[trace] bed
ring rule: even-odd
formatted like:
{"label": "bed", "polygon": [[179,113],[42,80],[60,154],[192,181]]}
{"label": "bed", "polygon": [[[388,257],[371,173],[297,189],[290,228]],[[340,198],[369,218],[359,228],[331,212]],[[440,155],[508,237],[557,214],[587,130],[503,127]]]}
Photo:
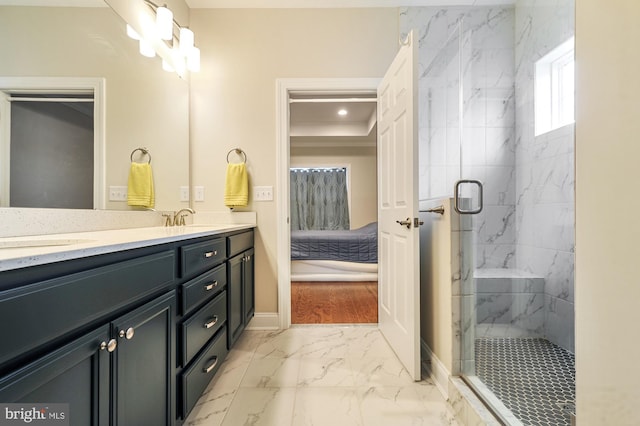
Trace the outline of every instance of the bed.
{"label": "bed", "polygon": [[374,222],[357,229],[340,231],[291,231],[291,281],[377,281],[377,223]]}

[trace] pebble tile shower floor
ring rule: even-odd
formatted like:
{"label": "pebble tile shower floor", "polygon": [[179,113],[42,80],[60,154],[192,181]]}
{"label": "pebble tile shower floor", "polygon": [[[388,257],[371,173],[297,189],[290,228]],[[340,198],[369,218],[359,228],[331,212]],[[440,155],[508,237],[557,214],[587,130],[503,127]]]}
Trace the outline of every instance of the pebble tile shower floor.
{"label": "pebble tile shower floor", "polygon": [[573,405],[575,400],[575,356],[569,352],[545,339],[535,338],[482,338],[475,341],[476,374],[524,425],[544,425],[557,426],[570,424],[569,416],[560,405]]}

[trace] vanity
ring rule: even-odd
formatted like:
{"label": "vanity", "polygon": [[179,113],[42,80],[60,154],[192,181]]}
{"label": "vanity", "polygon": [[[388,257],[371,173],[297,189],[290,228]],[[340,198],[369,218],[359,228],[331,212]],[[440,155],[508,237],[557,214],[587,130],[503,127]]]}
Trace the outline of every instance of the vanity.
{"label": "vanity", "polygon": [[72,234],[56,239],[16,239],[13,243],[0,240],[0,317],[3,327],[0,349],[0,402],[69,403],[70,425],[181,425],[197,401],[254,314],[254,225],[230,225],[213,227],[145,228]]}

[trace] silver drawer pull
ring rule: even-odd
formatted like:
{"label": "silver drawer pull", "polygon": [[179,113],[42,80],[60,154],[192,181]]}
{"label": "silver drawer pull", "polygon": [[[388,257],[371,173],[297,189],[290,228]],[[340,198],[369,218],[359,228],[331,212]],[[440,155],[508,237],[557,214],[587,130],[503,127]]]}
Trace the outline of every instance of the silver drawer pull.
{"label": "silver drawer pull", "polygon": [[216,281],[213,282],[204,286],[205,291],[209,291],[213,289],[218,286],[218,282]]}
{"label": "silver drawer pull", "polygon": [[211,364],[203,369],[204,374],[205,373],[208,373],[212,371],[214,369],[218,362],[218,358],[219,357],[215,356],[212,364]]}
{"label": "silver drawer pull", "polygon": [[207,252],[204,254],[205,258],[210,258],[217,255],[218,254],[217,250],[213,250],[215,251],[211,251]]}
{"label": "silver drawer pull", "polygon": [[211,321],[208,322],[204,324],[204,328],[208,329],[214,326],[218,321],[218,317],[216,316],[214,316]]}

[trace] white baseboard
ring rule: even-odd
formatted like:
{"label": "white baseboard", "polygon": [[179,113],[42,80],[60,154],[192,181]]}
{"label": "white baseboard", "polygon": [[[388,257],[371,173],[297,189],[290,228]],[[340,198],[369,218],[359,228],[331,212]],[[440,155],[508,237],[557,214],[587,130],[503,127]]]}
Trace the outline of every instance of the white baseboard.
{"label": "white baseboard", "polygon": [[443,395],[445,399],[449,399],[449,394],[448,390],[449,386],[449,378],[451,374],[444,365],[431,350],[425,341],[421,338],[421,355],[423,362],[428,362],[429,374],[436,386]]}
{"label": "white baseboard", "polygon": [[279,316],[278,312],[272,313],[260,313],[256,312],[253,319],[249,323],[246,328],[246,330],[276,330],[280,329]]}

